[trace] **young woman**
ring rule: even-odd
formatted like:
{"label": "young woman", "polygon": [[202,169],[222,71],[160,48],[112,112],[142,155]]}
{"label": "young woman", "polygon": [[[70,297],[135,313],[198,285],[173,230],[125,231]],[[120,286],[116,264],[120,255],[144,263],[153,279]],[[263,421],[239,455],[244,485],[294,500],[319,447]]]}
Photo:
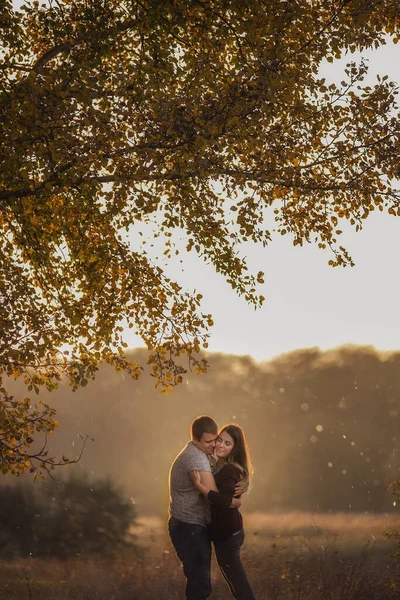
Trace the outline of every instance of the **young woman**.
{"label": "young woman", "polygon": [[235,600],[256,600],[245,571],[240,558],[240,550],[244,540],[243,520],[239,510],[234,508],[229,508],[235,493],[235,486],[238,482],[247,483],[252,472],[250,458],[244,434],[241,428],[236,425],[226,425],[219,431],[215,452],[218,461],[213,474],[218,488],[217,492],[202,484],[200,480],[200,474],[194,470],[191,475],[194,485],[210,502],[211,510],[211,518],[210,533],[214,546],[219,567]]}

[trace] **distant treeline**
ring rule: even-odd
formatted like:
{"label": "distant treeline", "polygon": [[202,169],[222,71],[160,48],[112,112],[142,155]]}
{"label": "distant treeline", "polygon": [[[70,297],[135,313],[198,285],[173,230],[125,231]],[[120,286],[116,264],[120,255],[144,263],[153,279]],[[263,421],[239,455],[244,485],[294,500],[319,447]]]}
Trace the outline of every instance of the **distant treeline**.
{"label": "distant treeline", "polygon": [[[382,354],[369,347],[348,346],[325,352],[315,348],[295,351],[263,364],[254,362],[250,357],[209,354],[210,369],[206,375],[187,374],[181,386],[165,397],[154,389],[154,380],[145,373],[137,382],[107,368],[101,369],[95,381],[74,394],[66,387],[43,397],[57,408],[61,427],[51,439],[52,450],[72,456],[78,453],[80,441],[76,434],[88,434],[96,440],[88,446],[81,463],[95,477],[109,474],[123,485],[128,495],[135,497],[139,513],[166,513],[168,471],[172,460],[188,439],[190,422],[197,414],[211,414],[220,425],[234,421],[242,425],[247,435],[254,459],[255,472],[253,486],[244,503],[246,510],[369,511],[395,511],[392,494],[385,489],[388,482],[399,478],[400,400],[400,353]],[[131,356],[142,365],[146,365],[146,352],[138,349]]]}
{"label": "distant treeline", "polygon": [[131,502],[125,498],[110,480],[89,481],[83,474],[75,474],[64,481],[50,480],[29,485],[25,483],[11,486],[0,485],[0,559],[11,559],[15,556],[52,557],[63,559],[73,556],[101,555],[109,556],[128,548],[134,549],[134,537],[128,532],[135,519],[135,511]]}

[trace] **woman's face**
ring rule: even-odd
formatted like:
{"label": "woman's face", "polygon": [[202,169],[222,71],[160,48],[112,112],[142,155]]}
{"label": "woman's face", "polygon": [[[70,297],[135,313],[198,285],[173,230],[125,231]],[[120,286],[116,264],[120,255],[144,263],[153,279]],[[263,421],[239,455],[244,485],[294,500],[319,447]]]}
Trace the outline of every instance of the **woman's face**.
{"label": "woman's face", "polygon": [[234,441],[232,437],[224,430],[218,437],[216,441],[216,447],[215,451],[217,458],[226,458],[230,454],[234,447]]}

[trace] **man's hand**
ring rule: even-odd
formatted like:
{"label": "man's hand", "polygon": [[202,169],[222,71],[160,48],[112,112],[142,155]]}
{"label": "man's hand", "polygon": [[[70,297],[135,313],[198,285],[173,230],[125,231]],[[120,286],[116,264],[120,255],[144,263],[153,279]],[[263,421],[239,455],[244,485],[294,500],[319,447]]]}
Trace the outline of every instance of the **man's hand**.
{"label": "man's hand", "polygon": [[237,496],[241,495],[247,492],[249,487],[249,482],[242,482],[241,480],[236,484],[235,489],[235,494],[233,495]]}
{"label": "man's hand", "polygon": [[232,502],[229,508],[240,508],[241,504],[242,504],[242,500],[239,498],[234,498],[233,497]]}

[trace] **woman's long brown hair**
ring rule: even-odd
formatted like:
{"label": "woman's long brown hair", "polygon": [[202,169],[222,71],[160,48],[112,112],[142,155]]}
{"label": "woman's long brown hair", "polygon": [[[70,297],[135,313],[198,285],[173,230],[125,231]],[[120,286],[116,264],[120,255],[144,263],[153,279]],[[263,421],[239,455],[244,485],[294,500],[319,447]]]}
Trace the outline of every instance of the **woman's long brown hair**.
{"label": "woman's long brown hair", "polygon": [[237,467],[242,473],[242,481],[246,482],[249,481],[250,477],[253,473],[253,468],[251,462],[251,457],[245,436],[242,429],[239,425],[229,424],[222,427],[219,432],[219,436],[224,431],[230,435],[234,442],[234,446],[231,452],[226,458],[227,462]]}

